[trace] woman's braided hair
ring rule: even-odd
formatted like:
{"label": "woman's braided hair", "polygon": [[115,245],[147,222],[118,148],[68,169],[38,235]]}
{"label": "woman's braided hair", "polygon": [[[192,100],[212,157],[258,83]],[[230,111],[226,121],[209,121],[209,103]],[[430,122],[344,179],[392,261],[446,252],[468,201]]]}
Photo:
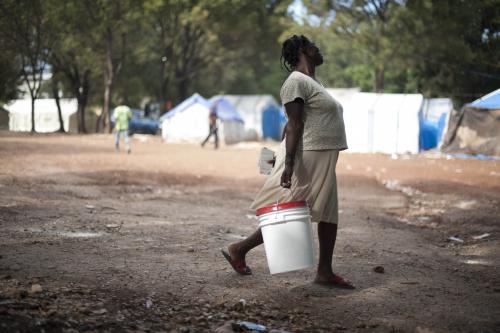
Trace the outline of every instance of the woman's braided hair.
{"label": "woman's braided hair", "polygon": [[281,65],[285,67],[287,71],[291,72],[297,65],[299,61],[299,56],[300,50],[304,49],[311,43],[308,38],[302,35],[298,36],[299,35],[293,35],[293,36],[284,41],[282,45],[282,51],[281,55],[280,60]]}

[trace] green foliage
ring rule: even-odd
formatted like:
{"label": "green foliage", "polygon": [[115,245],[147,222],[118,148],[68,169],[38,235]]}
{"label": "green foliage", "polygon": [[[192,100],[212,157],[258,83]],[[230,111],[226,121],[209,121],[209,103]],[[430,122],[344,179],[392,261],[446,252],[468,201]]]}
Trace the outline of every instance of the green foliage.
{"label": "green foliage", "polygon": [[5,103],[18,97],[18,91],[17,87],[21,84],[21,72],[19,63],[16,60],[15,53],[10,50],[6,48],[0,38],[0,48],[5,51],[0,52],[0,103]]}
{"label": "green foliage", "polygon": [[429,97],[440,96],[452,96],[461,102],[468,101],[500,87],[500,0],[471,1],[435,0],[373,0],[334,1],[309,0],[304,2],[310,13],[316,15],[320,22],[319,26],[300,25],[298,30],[304,31],[321,45],[325,58],[330,61],[319,73],[327,83],[338,87],[357,86],[366,91],[405,92],[420,92]]}
{"label": "green foliage", "polygon": [[[245,94],[270,93],[278,97],[280,87],[287,74],[280,66],[280,43],[292,34],[306,34],[320,46],[326,62],[318,71],[318,77],[327,87],[359,87],[364,91],[407,92],[421,92],[428,96],[452,96],[469,101],[500,86],[500,0],[466,1],[442,0],[303,0],[314,20],[306,17],[300,22],[292,19],[288,9],[292,1],[268,0],[132,0],[117,1],[97,0],[45,0],[40,3],[44,12],[39,26],[50,32],[48,41],[44,39],[43,53],[61,80],[64,96],[75,96],[87,104],[101,105],[107,100],[112,106],[120,98],[137,108],[147,101],[178,102],[195,92],[208,96],[222,93]],[[0,45],[5,51],[0,56],[0,99],[14,98],[18,82],[22,49],[9,47],[6,42],[15,27],[7,24],[8,20],[0,20]],[[8,7],[21,15],[27,2],[4,0]]]}

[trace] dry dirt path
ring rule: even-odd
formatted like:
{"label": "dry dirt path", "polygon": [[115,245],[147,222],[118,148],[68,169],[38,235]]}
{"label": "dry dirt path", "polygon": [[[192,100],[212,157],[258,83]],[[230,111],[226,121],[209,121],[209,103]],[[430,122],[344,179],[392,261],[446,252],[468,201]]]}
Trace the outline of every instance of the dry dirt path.
{"label": "dry dirt path", "polygon": [[[341,217],[339,236],[335,252],[335,270],[353,281],[358,287],[353,292],[312,286],[313,269],[273,276],[268,274],[263,248],[257,249],[247,257],[255,275],[242,278],[231,271],[218,249],[254,231],[258,223],[247,208],[264,179],[255,169],[260,144],[247,144],[214,150],[193,145],[169,145],[161,143],[159,138],[134,137],[132,155],[114,153],[111,136],[18,135],[0,132],[0,331],[59,332],[101,331],[211,332],[225,323],[242,319],[293,332],[498,332],[500,328],[500,219],[500,162],[464,160],[417,156],[402,156],[395,160],[383,155],[342,154],[338,167]],[[375,266],[384,266],[385,274],[373,272]],[[455,235],[464,242],[447,240]],[[485,234],[489,235],[478,240],[473,237]]]}

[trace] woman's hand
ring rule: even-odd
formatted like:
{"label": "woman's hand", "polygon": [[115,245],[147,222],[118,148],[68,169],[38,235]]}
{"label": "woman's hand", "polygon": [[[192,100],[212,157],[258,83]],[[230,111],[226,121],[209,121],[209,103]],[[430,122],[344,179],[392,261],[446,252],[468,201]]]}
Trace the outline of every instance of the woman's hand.
{"label": "woman's hand", "polygon": [[290,188],[291,186],[291,180],[293,173],[293,166],[287,165],[285,165],[285,167],[281,177],[281,181],[280,183],[283,188]]}

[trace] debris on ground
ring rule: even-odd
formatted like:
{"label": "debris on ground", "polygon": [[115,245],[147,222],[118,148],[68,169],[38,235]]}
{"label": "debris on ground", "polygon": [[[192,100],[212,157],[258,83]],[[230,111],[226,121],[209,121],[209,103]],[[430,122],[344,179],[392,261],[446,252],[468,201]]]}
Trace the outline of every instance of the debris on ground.
{"label": "debris on ground", "polygon": [[232,326],[234,331],[235,330],[238,331],[238,329],[248,330],[253,331],[260,332],[264,332],[267,330],[266,326],[251,322],[247,321],[239,321],[234,325]]}
{"label": "debris on ground", "polygon": [[448,238],[449,241],[453,241],[455,242],[462,243],[465,241],[457,236],[452,236]]}
{"label": "debris on ground", "polygon": [[476,236],[471,237],[475,240],[480,240],[488,237],[492,234],[486,233]]}
{"label": "debris on ground", "polygon": [[29,292],[29,293],[33,295],[34,294],[42,292],[43,290],[42,286],[39,284],[33,284],[30,289]]}
{"label": "debris on ground", "polygon": [[374,272],[382,274],[385,273],[385,270],[383,266],[377,266],[373,268],[373,270]]}
{"label": "debris on ground", "polygon": [[153,306],[153,302],[151,298],[150,297],[146,298],[146,299],[144,304],[147,309],[149,309]]}
{"label": "debris on ground", "polygon": [[231,322],[226,322],[225,324],[219,327],[214,330],[214,333],[233,333],[234,331],[232,325],[235,323]]}

